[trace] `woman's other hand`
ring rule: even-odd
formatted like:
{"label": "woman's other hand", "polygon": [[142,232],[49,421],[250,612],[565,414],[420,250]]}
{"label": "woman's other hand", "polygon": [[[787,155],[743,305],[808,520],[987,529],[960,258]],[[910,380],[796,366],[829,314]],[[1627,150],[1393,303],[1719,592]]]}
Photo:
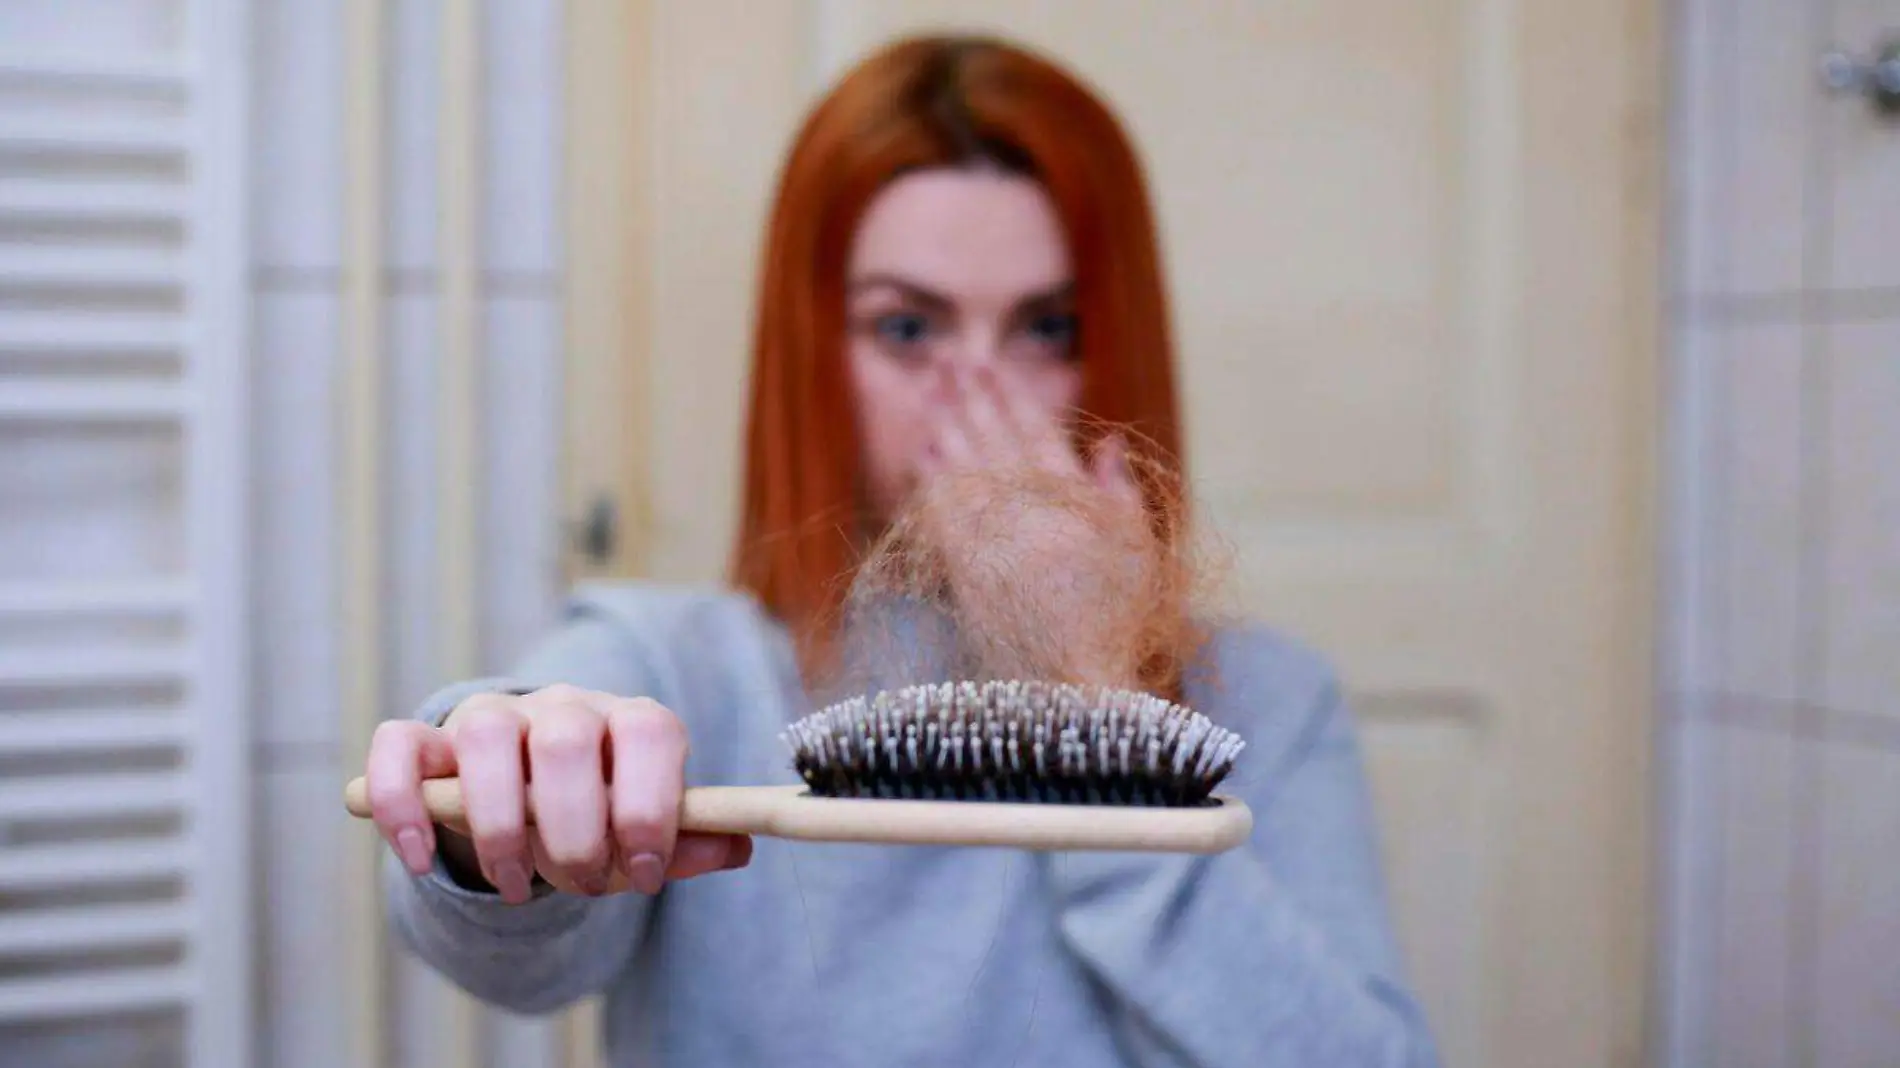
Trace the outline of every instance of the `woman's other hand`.
{"label": "woman's other hand", "polygon": [[[591,896],[628,891],[657,894],[665,882],[745,866],[753,843],[744,836],[681,834],[678,821],[688,737],[681,720],[659,703],[556,684],[524,696],[482,693],[459,704],[438,728],[415,721],[385,721],[372,740],[366,775],[373,818],[385,839],[412,873],[428,873],[437,848],[459,878],[476,873],[513,905],[530,900],[534,873],[559,890]],[[466,826],[444,827],[433,825],[422,800],[423,779],[458,776],[465,804]]]}
{"label": "woman's other hand", "polygon": [[1100,605],[1146,596],[1157,557],[1143,499],[1120,437],[1108,437],[1086,460],[1077,449],[1070,429],[986,365],[950,368],[930,445],[917,465],[924,531],[941,556],[960,616],[992,654],[1007,656],[1006,649],[1039,649],[1034,663],[989,665],[1000,672],[1030,671],[1113,685],[1129,685],[1137,665],[1129,656],[1129,635],[1120,632],[1128,612],[1100,611]]}
{"label": "woman's other hand", "polygon": [[1068,429],[1021,391],[1009,387],[991,364],[971,368],[949,363],[943,369],[945,380],[931,441],[918,462],[918,477],[924,482],[945,474],[978,470],[1024,471],[1086,481],[1126,508],[1140,508],[1143,498],[1132,476],[1122,439],[1112,436],[1104,441],[1091,462],[1083,460]]}

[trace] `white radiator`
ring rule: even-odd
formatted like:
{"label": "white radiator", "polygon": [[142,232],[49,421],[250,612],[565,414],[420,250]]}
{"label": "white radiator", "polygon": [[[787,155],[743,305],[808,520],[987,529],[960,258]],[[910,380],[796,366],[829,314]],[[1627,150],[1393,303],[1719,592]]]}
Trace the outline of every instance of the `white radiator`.
{"label": "white radiator", "polygon": [[252,931],[247,712],[245,362],[245,130],[247,5],[234,0],[114,5],[10,1],[0,13],[0,1065],[50,1068],[107,1063],[242,1068],[250,1063]]}

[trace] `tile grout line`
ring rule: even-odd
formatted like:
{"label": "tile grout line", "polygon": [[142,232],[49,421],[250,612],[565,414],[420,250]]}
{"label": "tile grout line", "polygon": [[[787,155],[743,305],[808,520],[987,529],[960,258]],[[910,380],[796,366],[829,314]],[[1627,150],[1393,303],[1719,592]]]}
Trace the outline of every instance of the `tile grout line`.
{"label": "tile grout line", "polygon": [[1779,733],[1800,741],[1900,752],[1900,716],[1857,708],[1831,707],[1795,697],[1770,696],[1715,689],[1682,695],[1685,704],[1707,710],[1701,717],[1691,716],[1685,722]]}
{"label": "tile grout line", "polygon": [[[564,279],[559,271],[482,270],[478,274],[478,296],[502,298],[539,298],[558,299],[565,294]],[[255,267],[251,273],[252,288],[260,294],[336,294],[342,291],[343,279],[340,271],[326,268]],[[441,273],[432,269],[386,268],[380,275],[385,292],[397,295],[437,295],[441,290]]]}
{"label": "tile grout line", "polygon": [[1823,323],[1884,322],[1900,318],[1900,287],[1865,287],[1782,290],[1742,293],[1700,292],[1683,293],[1674,297],[1674,312],[1687,322],[1708,325],[1758,325],[1797,324],[1811,320]]}

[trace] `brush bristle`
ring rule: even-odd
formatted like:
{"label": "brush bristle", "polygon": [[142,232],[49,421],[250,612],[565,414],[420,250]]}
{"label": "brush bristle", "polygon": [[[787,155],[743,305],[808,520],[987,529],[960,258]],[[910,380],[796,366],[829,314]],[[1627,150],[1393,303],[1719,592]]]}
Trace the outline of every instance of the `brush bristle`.
{"label": "brush bristle", "polygon": [[1232,768],[1245,742],[1200,714],[1156,696],[1135,691],[1038,682],[998,681],[918,685],[839,702],[796,721],[782,736],[793,752],[795,768],[816,796],[1183,807],[1203,804]]}

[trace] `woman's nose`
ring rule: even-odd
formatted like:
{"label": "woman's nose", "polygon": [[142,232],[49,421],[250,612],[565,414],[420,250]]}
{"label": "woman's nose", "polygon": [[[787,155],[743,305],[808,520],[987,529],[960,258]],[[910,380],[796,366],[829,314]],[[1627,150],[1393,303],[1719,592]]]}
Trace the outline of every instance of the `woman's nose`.
{"label": "woman's nose", "polygon": [[981,353],[973,354],[959,350],[943,353],[933,364],[929,387],[929,398],[934,404],[952,404],[973,388],[978,374],[991,358]]}
{"label": "woman's nose", "polygon": [[984,330],[973,330],[962,333],[954,345],[946,347],[945,362],[966,373],[973,373],[987,366],[995,366],[1001,363],[1001,340],[995,332]]}

